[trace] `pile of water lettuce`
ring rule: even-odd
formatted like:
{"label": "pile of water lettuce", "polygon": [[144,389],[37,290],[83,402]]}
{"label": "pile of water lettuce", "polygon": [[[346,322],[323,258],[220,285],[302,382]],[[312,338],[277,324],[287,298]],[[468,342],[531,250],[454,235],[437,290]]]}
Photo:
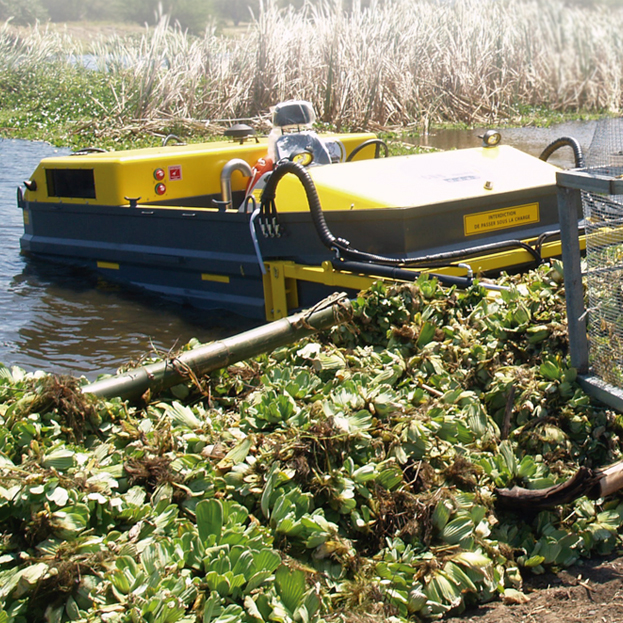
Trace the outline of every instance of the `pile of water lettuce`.
{"label": "pile of water lettuce", "polygon": [[352,321],[322,334],[188,382],[136,405],[94,398],[79,391],[85,380],[0,367],[0,622],[68,621],[233,623],[346,621],[356,623],[423,621],[461,612],[468,605],[499,598],[521,599],[522,575],[567,567],[582,557],[608,554],[620,548],[623,504],[617,497],[592,501],[586,499],[534,515],[497,509],[495,488],[517,486],[541,488],[563,481],[583,465],[596,468],[620,459],[621,416],[590,401],[576,383],[576,373],[568,364],[562,267],[556,262],[520,276],[499,279],[509,289],[494,295],[477,284],[465,291],[443,288],[432,278],[406,285],[377,284],[357,297]]}

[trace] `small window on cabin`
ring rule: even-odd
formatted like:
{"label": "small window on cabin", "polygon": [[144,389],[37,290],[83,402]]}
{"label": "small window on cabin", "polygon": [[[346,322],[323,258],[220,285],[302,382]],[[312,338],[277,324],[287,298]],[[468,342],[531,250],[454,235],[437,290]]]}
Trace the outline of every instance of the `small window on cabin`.
{"label": "small window on cabin", "polygon": [[93,169],[46,169],[46,178],[47,182],[48,196],[53,197],[82,198],[96,198]]}

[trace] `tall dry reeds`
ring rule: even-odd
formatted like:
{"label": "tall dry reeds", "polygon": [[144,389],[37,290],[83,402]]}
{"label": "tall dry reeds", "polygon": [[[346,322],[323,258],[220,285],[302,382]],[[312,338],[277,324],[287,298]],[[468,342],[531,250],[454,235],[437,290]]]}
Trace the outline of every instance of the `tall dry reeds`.
{"label": "tall dry reeds", "polygon": [[65,66],[71,66],[81,51],[79,43],[63,32],[53,31],[38,25],[18,31],[11,28],[10,20],[0,24],[0,76],[6,77],[16,68],[22,69],[44,67],[53,62]]}
{"label": "tall dry reeds", "polygon": [[[236,39],[220,36],[210,27],[201,38],[189,37],[163,17],[157,26],[134,38],[119,38],[96,41],[91,50],[115,80],[116,109],[109,114],[127,119],[181,118],[212,119],[254,116],[266,111],[268,106],[284,99],[303,98],[313,102],[322,120],[351,128],[451,121],[474,123],[514,117],[527,105],[567,111],[576,109],[618,111],[623,107],[621,79],[623,70],[623,36],[619,27],[623,14],[605,10],[566,6],[562,0],[373,0],[367,9],[354,2],[351,10],[345,13],[339,0],[315,0],[299,11],[279,9],[273,0],[266,0],[245,33]],[[39,61],[50,55],[55,43],[40,35],[39,46],[29,48]],[[7,46],[0,34],[0,52]]]}

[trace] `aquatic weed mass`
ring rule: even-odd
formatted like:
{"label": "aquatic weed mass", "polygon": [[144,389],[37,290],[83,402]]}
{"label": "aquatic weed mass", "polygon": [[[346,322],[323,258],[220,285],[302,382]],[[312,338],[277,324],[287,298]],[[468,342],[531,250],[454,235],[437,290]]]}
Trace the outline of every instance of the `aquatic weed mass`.
{"label": "aquatic weed mass", "polygon": [[495,489],[515,485],[538,489],[564,480],[580,466],[598,467],[620,458],[620,416],[592,404],[575,383],[575,371],[568,366],[564,303],[559,264],[502,281],[511,288],[494,297],[477,285],[466,291],[448,290],[426,277],[411,285],[377,284],[354,301],[355,321],[321,335],[181,385],[139,407],[84,396],[77,381],[2,366],[0,376],[0,621],[230,622],[395,621],[436,619],[474,603],[520,592],[523,574],[568,566],[583,556],[608,553],[620,546],[623,506],[618,499],[586,500],[528,517],[500,511],[495,504]]}

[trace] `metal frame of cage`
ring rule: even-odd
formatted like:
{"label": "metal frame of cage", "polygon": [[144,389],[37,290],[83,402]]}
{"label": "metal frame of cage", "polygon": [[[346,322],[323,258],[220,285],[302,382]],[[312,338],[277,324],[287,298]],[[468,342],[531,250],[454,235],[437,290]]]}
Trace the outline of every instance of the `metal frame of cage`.
{"label": "metal frame of cage", "polygon": [[578,223],[582,214],[582,191],[604,195],[623,195],[623,179],[606,174],[598,169],[577,169],[557,172],[558,204],[561,238],[570,353],[570,363],[578,372],[579,383],[586,392],[608,406],[623,412],[623,389],[604,380],[591,370],[589,344],[587,332],[587,312],[584,302],[584,289],[582,277]]}

